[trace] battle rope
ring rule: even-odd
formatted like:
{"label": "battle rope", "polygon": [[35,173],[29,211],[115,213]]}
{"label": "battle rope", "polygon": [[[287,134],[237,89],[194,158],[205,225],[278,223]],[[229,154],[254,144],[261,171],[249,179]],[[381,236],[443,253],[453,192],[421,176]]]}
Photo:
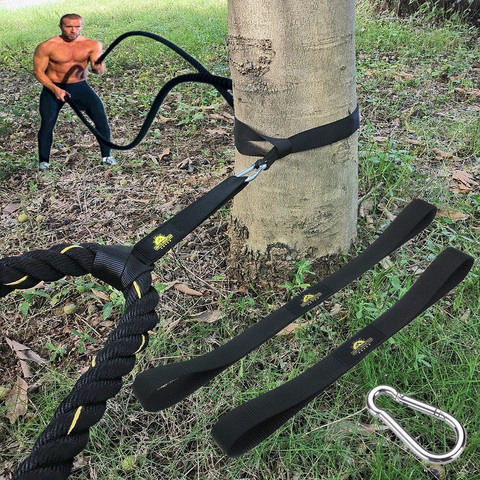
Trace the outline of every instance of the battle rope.
{"label": "battle rope", "polygon": [[[131,36],[141,36],[152,39],[165,45],[180,56],[194,67],[199,72],[209,74],[211,73],[197,60],[176,44],[154,33],[142,31],[131,31],[123,34],[113,41],[111,45],[106,50],[99,58],[96,63],[98,64],[102,63],[115,47],[125,39]],[[219,91],[225,99],[229,105],[233,108],[233,97],[228,91],[220,87]]]}
{"label": "battle rope", "polygon": [[150,128],[161,105],[170,91],[179,84],[189,82],[194,82],[212,85],[218,88],[222,86],[226,88],[231,88],[231,80],[227,78],[215,76],[208,73],[193,73],[178,76],[168,81],[161,89],[154,100],[150,109],[138,134],[129,144],[123,145],[115,144],[106,138],[90,123],[81,110],[71,98],[66,97],[66,101],[72,108],[86,126],[97,138],[101,142],[114,149],[121,150],[128,150],[133,148],[141,142]]}
{"label": "battle rope", "polygon": [[[73,458],[85,448],[89,437],[89,428],[102,419],[106,406],[106,401],[118,393],[122,385],[122,377],[133,369],[135,362],[135,355],[148,345],[148,331],[154,328],[158,321],[155,309],[158,302],[158,294],[151,284],[151,276],[149,271],[144,271],[123,291],[125,298],[125,310],[118,325],[108,338],[103,348],[94,358],[88,371],[81,376],[74,386],[70,394],[61,402],[48,426],[37,439],[30,454],[19,466],[13,476],[13,480],[62,480],[68,478],[72,468]],[[31,279],[40,278],[51,280],[59,279],[64,275],[82,275],[92,270],[95,260],[97,245],[61,245],[46,251],[31,252],[30,258],[20,257],[7,259],[8,266],[2,260],[0,268],[0,278],[7,279],[7,287],[17,282],[8,282],[9,278],[19,273]],[[32,282],[22,278],[20,283],[25,285]]]}
{"label": "battle rope", "polygon": [[128,150],[133,148],[141,142],[150,128],[160,107],[170,91],[181,83],[192,82],[207,84],[215,87],[221,94],[230,106],[233,108],[233,97],[229,92],[232,88],[232,82],[229,78],[217,76],[212,74],[198,61],[177,45],[158,35],[149,32],[137,31],[131,31],[119,36],[107,49],[99,58],[96,63],[102,63],[118,44],[127,38],[133,36],[141,36],[149,38],[163,44],[171,49],[194,67],[198,73],[186,74],[178,76],[168,81],[160,90],[153,102],[139,132],[132,142],[126,145],[115,144],[106,138],[90,123],[81,110],[71,98],[67,97],[66,101],[72,108],[89,130],[96,136],[98,140],[111,148],[119,150]]}
{"label": "battle rope", "polygon": [[[242,190],[266,167],[266,162],[260,162],[258,167],[254,164],[246,170],[228,178],[149,234],[132,248],[119,246],[104,246],[92,244],[59,246],[45,251],[32,251],[23,256],[0,259],[0,297],[18,288],[30,288],[41,280],[54,281],[66,275],[80,275],[90,273],[122,291],[126,299],[125,312],[117,329],[112,332],[106,344],[89,371],[82,376],[74,387],[71,394],[61,403],[48,427],[38,438],[29,457],[21,464],[14,476],[14,480],[39,479],[61,480],[68,477],[72,467],[73,459],[87,444],[89,427],[99,421],[105,409],[106,400],[113,397],[121,387],[121,377],[133,369],[135,354],[147,345],[148,333],[158,322],[154,309],[158,298],[151,284],[150,272],[155,262],[201,223]],[[148,305],[140,307],[136,303],[147,301]],[[115,368],[118,361],[124,368]],[[135,313],[140,315],[138,322]],[[77,259],[84,261],[78,264]]]}
{"label": "battle rope", "polygon": [[133,247],[90,244],[56,246],[48,250],[35,250],[20,256],[0,259],[0,297],[16,289],[33,287],[40,281],[55,281],[66,275],[78,276],[90,273],[122,291],[126,300],[125,311],[118,326],[110,335],[103,349],[95,358],[90,369],[78,380],[69,396],[61,403],[49,425],[37,440],[30,455],[20,466],[14,476],[14,480],[39,479],[61,480],[69,476],[74,457],[86,446],[89,428],[100,420],[105,409],[106,400],[116,395],[121,387],[121,378],[133,369],[136,354],[148,344],[148,331],[153,329],[159,320],[154,310],[158,302],[158,295],[152,286],[150,273],[155,262],[250,182],[255,176],[242,176],[242,172],[227,179],[150,233]]}
{"label": "battle rope", "polygon": [[[247,125],[236,118],[235,123],[235,144],[240,153],[246,155],[264,157],[255,164],[257,170],[262,164],[264,169],[268,169],[275,161],[292,153],[300,152],[321,147],[335,143],[352,135],[359,127],[359,110],[358,105],[349,115],[336,121],[298,133],[286,139],[267,136],[257,132]],[[232,82],[229,78],[213,75],[197,60],[175,44],[158,35],[149,32],[137,31],[130,31],[120,36],[112,43],[97,61],[97,63],[102,63],[118,44],[130,36],[143,36],[157,41],[170,48],[197,69],[197,73],[180,75],[170,80],[162,87],[154,100],[137,136],[129,144],[123,145],[116,144],[107,139],[92,125],[72,99],[67,97],[66,100],[82,121],[98,140],[111,148],[119,150],[128,150],[133,148],[141,142],[150,128],[161,105],[171,90],[181,83],[194,82],[206,84],[213,86],[220,92],[229,105],[233,108],[233,99],[228,90],[232,90]],[[264,151],[253,142],[266,141],[274,146],[265,156]]]}
{"label": "battle rope", "polygon": [[255,324],[228,342],[208,353],[183,362],[176,362],[146,370],[138,375],[133,384],[133,392],[147,411],[157,411],[168,407],[182,400],[256,348],[266,342],[282,329],[324,301],[357,278],[428,226],[435,216],[436,208],[424,201],[417,199],[407,205],[381,235],[359,255],[327,278],[310,287],[283,306]]}

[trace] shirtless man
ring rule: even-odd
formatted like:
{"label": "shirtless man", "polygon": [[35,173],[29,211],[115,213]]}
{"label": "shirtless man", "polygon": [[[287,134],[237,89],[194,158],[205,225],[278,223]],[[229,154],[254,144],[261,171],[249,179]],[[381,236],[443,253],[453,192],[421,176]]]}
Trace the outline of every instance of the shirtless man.
{"label": "shirtless man", "polygon": [[[91,118],[99,132],[106,138],[110,140],[110,130],[102,102],[86,81],[87,75],[87,69],[89,62],[93,73],[102,74],[105,70],[105,63],[98,64],[94,63],[101,56],[102,50],[100,43],[80,35],[83,25],[82,17],[76,14],[66,14],[60,20],[61,35],[53,37],[38,45],[34,54],[34,75],[44,87],[40,96],[40,107],[41,125],[38,135],[39,161],[39,169],[49,168],[50,151],[53,140],[53,131],[60,111],[68,96]],[[110,154],[110,148],[99,141],[103,165],[115,165],[116,161]]]}

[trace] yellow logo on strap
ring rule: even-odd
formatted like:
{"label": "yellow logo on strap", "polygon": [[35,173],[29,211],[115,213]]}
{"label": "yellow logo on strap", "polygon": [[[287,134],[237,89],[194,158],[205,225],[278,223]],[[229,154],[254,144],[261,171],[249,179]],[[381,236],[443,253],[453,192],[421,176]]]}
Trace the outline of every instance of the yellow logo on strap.
{"label": "yellow logo on strap", "polygon": [[352,350],[351,355],[356,355],[361,353],[367,349],[372,343],[375,340],[371,337],[370,337],[366,340],[364,340],[360,339],[354,342],[352,346]]}
{"label": "yellow logo on strap", "polygon": [[322,292],[315,294],[307,294],[303,296],[302,300],[301,307],[305,307],[311,304],[317,300],[322,296]]}
{"label": "yellow logo on strap", "polygon": [[154,237],[153,242],[153,249],[157,251],[163,248],[171,242],[173,238],[173,237],[172,233],[166,236],[162,234],[159,234]]}

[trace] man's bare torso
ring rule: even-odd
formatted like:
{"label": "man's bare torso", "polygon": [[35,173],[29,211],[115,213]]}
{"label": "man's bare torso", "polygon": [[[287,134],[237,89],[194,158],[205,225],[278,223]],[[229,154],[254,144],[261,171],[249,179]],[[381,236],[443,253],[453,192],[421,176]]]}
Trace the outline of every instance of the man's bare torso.
{"label": "man's bare torso", "polygon": [[76,83],[85,80],[87,76],[87,67],[90,60],[90,55],[98,43],[86,37],[79,37],[73,42],[66,42],[59,36],[45,41],[43,45],[48,56],[48,66],[45,72],[48,77],[55,83]]}

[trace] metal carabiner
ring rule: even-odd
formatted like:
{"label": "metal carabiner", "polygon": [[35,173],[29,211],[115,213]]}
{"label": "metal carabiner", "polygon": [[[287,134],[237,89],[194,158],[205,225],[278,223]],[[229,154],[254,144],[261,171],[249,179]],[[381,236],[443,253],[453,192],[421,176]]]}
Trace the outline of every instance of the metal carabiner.
{"label": "metal carabiner", "polygon": [[[380,385],[371,390],[366,397],[366,405],[368,410],[373,416],[378,418],[384,422],[393,432],[418,457],[432,464],[446,464],[451,462],[458,458],[465,448],[466,442],[466,433],[464,427],[451,415],[437,408],[402,394],[392,387],[384,385]],[[455,446],[450,451],[443,454],[436,454],[426,450],[418,444],[390,414],[376,406],[375,401],[380,395],[386,395],[390,397],[398,403],[403,404],[413,409],[443,421],[447,424],[455,431],[457,439]]]}
{"label": "metal carabiner", "polygon": [[241,177],[246,175],[255,170],[256,170],[254,173],[246,178],[245,182],[249,182],[253,180],[264,170],[266,170],[267,166],[266,164],[262,164],[258,167],[257,168],[256,164],[251,165],[251,166],[235,175],[237,177]]}

